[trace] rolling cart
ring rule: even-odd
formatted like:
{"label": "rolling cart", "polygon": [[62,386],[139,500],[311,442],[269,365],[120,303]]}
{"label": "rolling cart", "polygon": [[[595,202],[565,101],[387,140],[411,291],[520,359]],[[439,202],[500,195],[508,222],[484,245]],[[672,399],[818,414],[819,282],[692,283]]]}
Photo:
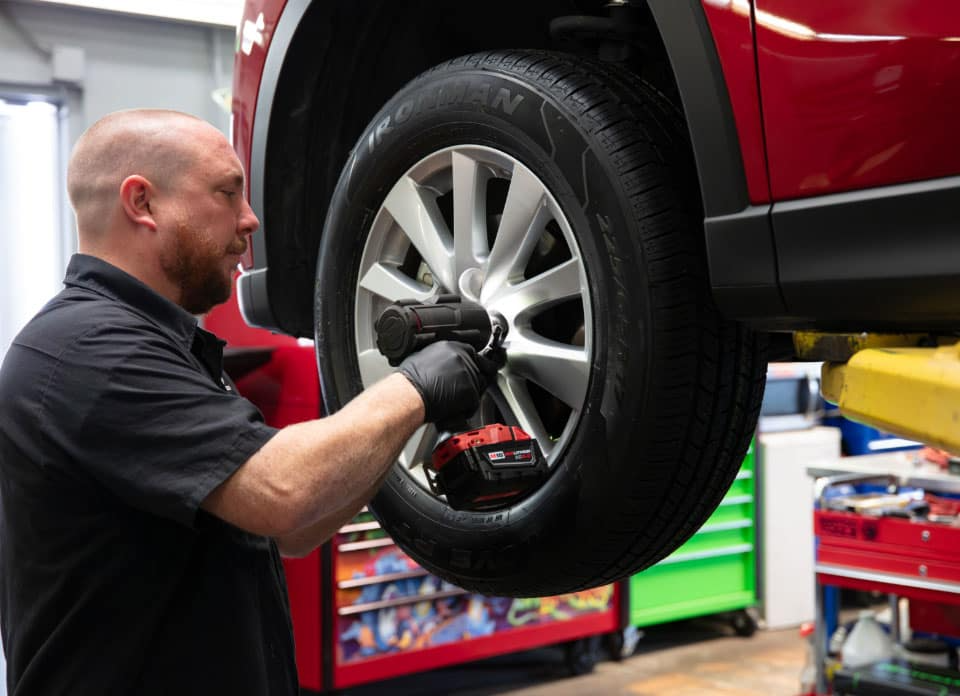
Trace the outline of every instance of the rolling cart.
{"label": "rolling cart", "polygon": [[[960,478],[949,476],[902,476],[891,474],[870,475],[861,473],[824,476],[825,470],[814,466],[810,473],[817,477],[815,486],[817,502],[814,512],[814,530],[817,540],[815,570],[816,608],[815,648],[818,693],[826,693],[827,638],[837,626],[837,602],[828,600],[828,588],[843,588],[888,594],[891,612],[890,631],[894,643],[900,643],[899,598],[917,600],[948,614],[960,612],[960,528],[941,523],[829,509],[825,502],[828,492],[840,485],[858,492],[871,489],[886,491],[931,491],[941,494],[960,495]],[[934,693],[949,694],[950,679],[960,688],[960,673],[920,671],[913,667],[891,663],[886,671],[866,670],[857,680],[873,679],[872,688],[879,689],[892,677],[904,683],[907,678],[920,684],[926,679],[944,689]],[[947,632],[960,637],[960,624],[954,624]]]}

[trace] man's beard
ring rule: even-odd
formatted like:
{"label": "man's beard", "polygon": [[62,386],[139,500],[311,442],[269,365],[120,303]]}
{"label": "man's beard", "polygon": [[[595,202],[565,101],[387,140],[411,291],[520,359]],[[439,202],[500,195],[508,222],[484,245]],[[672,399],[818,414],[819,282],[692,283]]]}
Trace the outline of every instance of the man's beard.
{"label": "man's beard", "polygon": [[246,248],[246,240],[237,238],[226,248],[219,248],[201,230],[182,221],[176,225],[176,250],[164,263],[164,270],[180,289],[180,305],[191,314],[204,314],[214,306],[229,300],[232,288],[232,273],[224,273],[225,260],[227,253],[243,253]]}

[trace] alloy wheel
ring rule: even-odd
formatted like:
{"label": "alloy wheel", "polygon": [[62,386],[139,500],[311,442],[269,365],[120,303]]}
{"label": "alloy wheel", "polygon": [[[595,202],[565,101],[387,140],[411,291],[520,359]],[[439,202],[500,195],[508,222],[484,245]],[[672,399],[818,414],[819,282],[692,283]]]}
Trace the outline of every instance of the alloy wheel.
{"label": "alloy wheel", "polygon": [[[592,349],[592,315],[587,273],[573,232],[555,197],[529,168],[505,152],[484,146],[464,145],[433,152],[413,166],[392,186],[375,217],[363,251],[355,294],[355,342],[362,381],[366,388],[392,371],[376,347],[373,326],[382,309],[394,301],[411,298],[424,302],[446,293],[455,293],[501,315],[509,328],[505,342],[507,361],[472,424],[499,422],[518,425],[538,440],[551,465],[558,459],[578,422],[589,384]],[[404,448],[400,461],[426,489],[420,464],[430,455],[440,436],[433,425],[422,426]]]}

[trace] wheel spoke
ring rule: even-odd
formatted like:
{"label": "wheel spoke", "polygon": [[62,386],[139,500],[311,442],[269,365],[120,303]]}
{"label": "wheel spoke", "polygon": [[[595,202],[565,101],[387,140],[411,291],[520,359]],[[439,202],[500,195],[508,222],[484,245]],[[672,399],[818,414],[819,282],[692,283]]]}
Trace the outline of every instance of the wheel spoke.
{"label": "wheel spoke", "polygon": [[384,207],[418,251],[436,279],[448,291],[456,291],[456,285],[454,275],[452,243],[448,230],[437,205],[435,197],[432,192],[421,187],[409,177],[403,177],[391,190],[384,202]]}
{"label": "wheel spoke", "polygon": [[589,377],[589,364],[585,347],[566,345],[531,333],[519,331],[509,337],[509,365],[511,372],[534,382],[576,411],[582,409]]}
{"label": "wheel spoke", "polygon": [[453,189],[453,214],[455,266],[457,274],[477,266],[480,259],[488,254],[485,217],[486,208],[485,199],[485,185],[487,178],[476,159],[455,150],[452,155]]}
{"label": "wheel spoke", "polygon": [[502,397],[502,400],[512,412],[518,424],[528,435],[537,440],[545,456],[549,456],[553,447],[553,443],[530,395],[525,380],[515,375],[505,375],[501,373],[498,377],[497,389]]}
{"label": "wheel spoke", "polygon": [[393,368],[389,364],[386,358],[375,348],[362,351],[358,356],[359,366],[362,380],[365,387],[369,387],[393,372]]}
{"label": "wheel spoke", "polygon": [[432,424],[425,424],[416,430],[412,437],[408,441],[401,452],[400,459],[401,465],[409,469],[415,468],[422,465],[426,459],[430,456],[438,438],[437,428]]}
{"label": "wheel spoke", "polygon": [[376,295],[384,298],[392,302],[402,299],[410,299],[425,300],[430,294],[430,290],[392,266],[376,263],[366,272],[359,283],[360,287]]}
{"label": "wheel spoke", "polygon": [[545,204],[545,190],[540,182],[529,170],[518,163],[514,169],[500,223],[488,260],[484,288],[493,291],[502,284],[520,277],[540,237],[543,227],[552,217]]}
{"label": "wheel spoke", "polygon": [[582,297],[582,281],[581,262],[577,259],[570,259],[532,278],[514,285],[508,284],[501,287],[498,292],[491,292],[490,296],[482,298],[488,303],[488,307],[499,312],[510,321],[532,316],[560,302]]}

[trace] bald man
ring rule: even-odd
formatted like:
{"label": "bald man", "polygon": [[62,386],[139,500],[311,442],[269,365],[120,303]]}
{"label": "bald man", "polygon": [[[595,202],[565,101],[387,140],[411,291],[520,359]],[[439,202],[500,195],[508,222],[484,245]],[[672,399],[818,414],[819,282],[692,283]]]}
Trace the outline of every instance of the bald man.
{"label": "bald man", "polygon": [[452,418],[474,410],[495,368],[462,343],[435,343],[332,416],[278,430],[265,425],[256,407],[238,395],[222,369],[222,342],[198,326],[194,316],[229,298],[232,273],[259,223],[244,197],[244,173],[228,142],[209,124],[185,114],[154,109],[113,113],[94,124],[77,142],[68,167],[68,190],[78,224],[79,253],[70,260],[63,290],[18,334],[0,368],[0,618],[10,694],[174,694],[289,695],[298,691],[288,607],[279,554],[304,555],[328,538],[370,499],[406,441],[424,421]]}

